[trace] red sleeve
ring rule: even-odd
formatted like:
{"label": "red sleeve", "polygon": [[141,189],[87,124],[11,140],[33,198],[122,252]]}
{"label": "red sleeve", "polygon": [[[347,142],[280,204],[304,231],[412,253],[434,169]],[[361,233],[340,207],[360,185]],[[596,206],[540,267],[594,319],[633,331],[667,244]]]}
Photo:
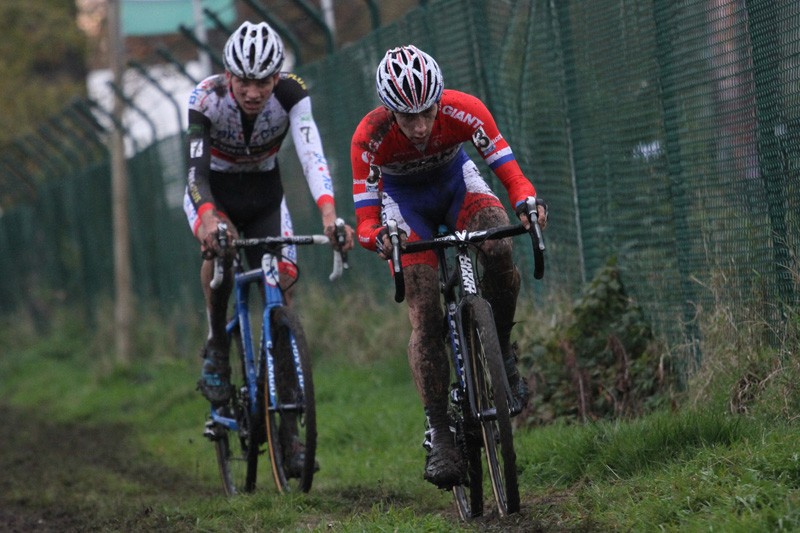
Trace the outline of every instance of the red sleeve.
{"label": "red sleeve", "polygon": [[381,192],[380,171],[376,166],[373,170],[375,156],[374,147],[377,143],[373,139],[376,133],[374,126],[377,122],[384,121],[386,113],[381,107],[366,115],[358,126],[353,136],[351,144],[351,161],[353,176],[353,196],[356,215],[356,233],[358,241],[364,248],[374,251],[376,237],[381,228]]}
{"label": "red sleeve", "polygon": [[445,92],[442,101],[442,113],[453,119],[452,123],[459,124],[468,129],[473,144],[478,152],[502,183],[507,191],[512,208],[529,196],[535,196],[535,189],[529,179],[525,177],[509,145],[500,132],[492,115],[483,103],[476,97],[457,91],[450,90]]}

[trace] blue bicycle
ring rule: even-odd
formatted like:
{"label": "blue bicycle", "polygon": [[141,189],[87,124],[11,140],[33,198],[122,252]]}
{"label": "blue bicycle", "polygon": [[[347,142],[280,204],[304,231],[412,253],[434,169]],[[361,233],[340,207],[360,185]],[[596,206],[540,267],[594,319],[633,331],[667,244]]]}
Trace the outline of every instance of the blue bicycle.
{"label": "blue bicycle", "polygon": [[[212,406],[203,434],[213,442],[225,493],[230,496],[255,490],[259,458],[266,453],[269,457],[274,481],[280,492],[309,491],[318,466],[315,459],[317,433],[314,390],[310,355],[301,323],[296,313],[288,306],[280,284],[278,266],[283,246],[295,245],[328,244],[330,239],[324,235],[236,239],[229,243],[224,242],[225,228],[220,226],[221,247],[232,246],[237,249],[233,261],[235,305],[233,317],[226,326],[231,345],[229,352],[232,392],[230,400],[220,407]],[[245,271],[241,251],[249,246],[264,249],[260,268]],[[335,251],[332,281],[341,276],[348,262],[341,252]],[[223,260],[216,259],[212,288],[218,286],[224,274]],[[344,221],[337,220],[336,235],[340,245],[344,238]],[[260,340],[255,343],[254,336],[260,328]],[[250,291],[254,285],[261,291]]]}

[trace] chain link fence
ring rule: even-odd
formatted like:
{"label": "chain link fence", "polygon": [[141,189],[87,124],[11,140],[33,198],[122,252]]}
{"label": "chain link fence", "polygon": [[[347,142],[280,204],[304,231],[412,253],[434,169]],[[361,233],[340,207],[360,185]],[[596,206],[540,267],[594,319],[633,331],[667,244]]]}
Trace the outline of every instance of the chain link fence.
{"label": "chain link fence", "polygon": [[[722,301],[746,307],[775,326],[784,319],[785,306],[796,306],[800,145],[800,3],[762,0],[595,0],[591,2],[560,0],[432,0],[411,11],[402,19],[297,70],[308,85],[334,178],[339,212],[353,222],[348,141],[361,117],[378,103],[374,88],[374,70],[386,49],[411,42],[436,57],[443,70],[446,86],[476,94],[488,104],[523,168],[551,208],[545,281],[534,283],[523,240],[516,246],[529,293],[574,295],[612,258],[616,258],[629,294],[641,305],[659,333],[676,343],[697,339],[695,316]],[[97,141],[104,133],[81,107],[72,106],[57,122],[81,120],[80,126],[45,127],[39,139],[19,141],[20,149],[0,161],[5,181],[3,198],[15,200],[0,220],[0,311],[78,301],[90,307],[113,288],[109,168],[106,153],[97,158]],[[197,276],[200,257],[180,207],[183,184],[182,137],[178,135],[153,142],[129,160],[134,283],[140,299],[165,305],[201,305]],[[298,232],[319,232],[319,219],[291,147],[286,146],[281,161],[288,198]],[[351,256],[352,269],[342,282],[350,290],[388,285],[388,269],[368,253],[357,249]],[[323,251],[300,251],[304,277],[324,278],[331,260]],[[505,196],[489,171],[471,150],[488,180]]]}

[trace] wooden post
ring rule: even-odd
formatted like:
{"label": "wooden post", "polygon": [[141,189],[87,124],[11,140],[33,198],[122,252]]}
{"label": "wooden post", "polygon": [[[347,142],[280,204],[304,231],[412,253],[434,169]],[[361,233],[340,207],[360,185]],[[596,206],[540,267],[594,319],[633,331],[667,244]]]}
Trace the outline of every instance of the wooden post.
{"label": "wooden post", "polygon": [[[110,143],[112,182],[112,207],[115,284],[114,314],[115,328],[115,345],[117,362],[129,365],[131,357],[131,328],[133,320],[133,299],[131,285],[130,233],[128,211],[128,180],[123,133],[121,128],[124,104],[119,96],[115,95],[112,113],[116,120],[110,136]],[[121,29],[121,17],[120,0],[108,0],[109,59],[114,83],[117,87],[123,88],[124,62]]]}

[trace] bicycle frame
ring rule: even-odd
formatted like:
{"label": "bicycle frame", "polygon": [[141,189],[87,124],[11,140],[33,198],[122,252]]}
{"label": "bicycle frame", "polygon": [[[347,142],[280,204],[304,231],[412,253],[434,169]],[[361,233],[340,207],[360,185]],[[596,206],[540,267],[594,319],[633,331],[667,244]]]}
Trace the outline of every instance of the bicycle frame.
{"label": "bicycle frame", "polygon": [[[270,323],[270,319],[274,310],[279,307],[286,305],[280,284],[279,263],[280,255],[267,248],[262,257],[260,268],[244,271],[242,257],[237,253],[234,260],[235,315],[226,326],[227,335],[232,335],[238,326],[244,354],[245,375],[251,415],[258,415],[258,385],[262,376],[259,372],[266,372],[270,406],[270,410],[297,409],[297,404],[280,404],[277,394]],[[257,360],[254,349],[248,301],[250,286],[259,282],[263,288],[264,305],[262,319],[259,357]],[[327,236],[294,236],[287,240],[280,237],[244,239],[235,240],[233,244],[241,246],[263,245],[272,243],[281,245],[296,244],[324,244],[328,242]],[[341,276],[343,269],[349,268],[345,255],[338,251],[334,252],[334,268],[329,278],[332,282]],[[221,414],[212,407],[211,412],[212,421],[234,431],[239,430],[236,420]],[[300,387],[305,383],[295,339],[291,338],[292,353]],[[222,263],[218,261],[215,265],[215,273],[211,283],[212,288],[218,286],[224,274]],[[342,235],[344,220],[336,219],[337,236]],[[220,230],[224,235],[224,225]]]}
{"label": "bicycle frame", "polygon": [[[241,338],[244,355],[247,391],[250,401],[251,415],[258,415],[258,384],[261,377],[260,372],[266,372],[271,409],[282,408],[296,408],[296,405],[279,406],[276,390],[270,321],[271,312],[277,307],[285,305],[283,294],[279,286],[278,257],[269,251],[262,256],[261,268],[243,271],[240,261],[237,257],[234,272],[235,314],[225,328],[229,336],[233,334],[238,326]],[[259,281],[264,289],[264,303],[261,332],[259,359],[255,355],[248,304],[249,289]],[[222,415],[212,408],[211,416],[213,421],[235,431],[239,429],[236,420]],[[303,379],[296,348],[293,341],[293,353],[301,385]]]}
{"label": "bicycle frame", "polygon": [[465,241],[461,241],[456,247],[455,255],[451,259],[456,263],[452,269],[449,264],[446,249],[440,248],[436,250],[439,264],[441,285],[440,289],[443,296],[452,356],[452,361],[455,375],[458,381],[458,387],[452,393],[466,391],[471,417],[477,420],[490,420],[496,417],[496,412],[479,412],[474,392],[471,387],[467,387],[466,382],[471,379],[472,365],[465,363],[463,350],[465,334],[461,318],[461,313],[463,305],[463,295],[470,294],[478,296],[478,286],[475,276],[474,263],[470,255],[469,244]]}

